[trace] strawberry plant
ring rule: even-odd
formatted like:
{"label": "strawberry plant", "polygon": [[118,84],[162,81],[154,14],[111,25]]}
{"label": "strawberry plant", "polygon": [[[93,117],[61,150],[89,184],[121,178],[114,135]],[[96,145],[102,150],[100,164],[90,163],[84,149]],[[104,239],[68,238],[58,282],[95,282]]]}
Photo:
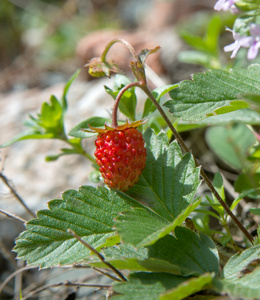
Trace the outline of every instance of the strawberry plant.
{"label": "strawberry plant", "polygon": [[[46,157],[48,161],[57,159],[62,155],[79,154],[90,160],[99,176],[99,187],[83,186],[76,190],[67,190],[62,194],[62,198],[49,201],[47,209],[37,211],[37,217],[25,223],[26,229],[17,239],[14,250],[18,258],[27,262],[28,266],[46,268],[75,266],[80,267],[92,267],[111,279],[110,285],[94,285],[109,290],[108,298],[121,300],[132,299],[162,300],[171,299],[224,299],[224,296],[260,299],[260,231],[259,223],[253,231],[248,225],[260,215],[259,208],[251,208],[248,220],[237,217],[237,207],[244,198],[257,203],[260,197],[259,139],[260,109],[260,64],[253,64],[246,68],[222,69],[213,60],[214,69],[192,75],[192,79],[150,90],[145,71],[145,59],[160,49],[143,49],[138,55],[127,41],[116,39],[109,43],[100,58],[93,58],[87,65],[90,74],[97,77],[106,76],[119,71],[114,61],[105,59],[110,48],[119,42],[127,47],[133,56],[131,67],[135,79],[131,81],[123,75],[115,75],[115,90],[105,87],[107,93],[115,99],[111,120],[97,116],[82,121],[67,133],[64,124],[67,107],[67,92],[79,72],[74,74],[65,87],[61,101],[52,95],[49,103],[44,103],[37,117],[31,116],[27,124],[30,129],[1,146],[5,147],[19,140],[37,138],[49,138],[61,140],[70,147],[61,149],[61,153]],[[219,10],[239,10],[243,15],[237,18],[233,32],[237,43],[224,51],[232,50],[233,58],[241,47],[248,48],[248,59],[255,58],[260,47],[257,35],[259,8],[259,1],[217,1],[215,8]],[[208,173],[183,140],[181,133],[206,126],[206,140],[209,147],[219,160],[237,171],[238,175],[234,181],[234,198],[229,204],[226,197],[227,178],[215,167],[213,178],[209,178]],[[97,135],[95,154],[86,152],[81,140]],[[137,101],[135,89],[141,89],[147,98],[141,113],[136,108]],[[211,26],[206,39],[199,49],[210,48]],[[220,230],[209,225],[210,218],[220,223]],[[211,56],[218,60],[215,40]],[[117,120],[118,108],[124,116],[124,120]],[[22,299],[26,299],[41,291],[36,290]],[[234,225],[239,234],[233,235]],[[200,190],[202,182],[207,189]],[[219,36],[219,28],[214,38]]]}

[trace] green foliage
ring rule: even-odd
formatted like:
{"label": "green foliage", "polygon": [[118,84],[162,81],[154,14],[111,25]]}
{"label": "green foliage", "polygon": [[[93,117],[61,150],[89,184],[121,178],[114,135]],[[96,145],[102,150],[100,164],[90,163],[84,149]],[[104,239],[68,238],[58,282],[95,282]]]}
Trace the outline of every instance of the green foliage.
{"label": "green foliage", "polygon": [[[213,272],[218,273],[218,254],[214,242],[207,236],[202,234],[199,236],[191,230],[184,227],[176,227],[175,232],[175,237],[168,235],[160,239],[153,244],[143,248],[137,249],[126,243],[110,247],[103,249],[103,253],[106,259],[116,267],[120,269],[127,269],[139,271],[168,272],[172,274],[186,276],[192,275],[197,276],[206,272]],[[95,262],[91,261],[91,265],[99,267],[106,267],[104,263],[100,262],[95,259]],[[173,257],[172,253],[176,253]]]}
{"label": "green foliage", "polygon": [[260,65],[252,65],[247,70],[241,69],[234,69],[229,71],[219,70],[215,70],[194,74],[192,81],[184,81],[179,84],[179,87],[171,91],[170,95],[173,100],[167,101],[164,105],[168,108],[173,115],[187,121],[196,121],[210,116],[222,114],[248,107],[248,103],[241,99],[241,94],[248,93],[259,95],[260,82],[256,79],[260,76]]}
{"label": "green foliage", "polygon": [[75,263],[87,259],[90,255],[90,251],[86,250],[84,246],[67,232],[67,229],[71,229],[94,247],[106,246],[106,239],[115,233],[112,228],[113,224],[113,220],[119,212],[128,208],[132,205],[137,205],[135,201],[125,195],[117,195],[115,191],[109,191],[105,188],[96,188],[88,186],[83,186],[77,191],[73,190],[69,190],[63,193],[62,200],[53,200],[49,202],[49,210],[40,210],[37,214],[37,219],[30,220],[26,225],[26,231],[20,235],[16,242],[15,250],[18,254],[18,258],[26,260],[31,265],[38,265],[42,268],[46,268],[55,266]]}
{"label": "green foliage", "polygon": [[[146,166],[137,183],[125,193],[103,187],[83,186],[78,190],[67,190],[62,194],[62,198],[49,201],[48,209],[37,211],[37,218],[31,220],[26,223],[26,230],[17,238],[15,249],[18,258],[27,261],[28,265],[46,268],[78,264],[109,269],[109,263],[115,268],[133,272],[127,276],[128,281],[114,284],[115,299],[173,299],[177,300],[192,296],[204,297],[204,289],[210,296],[219,293],[228,293],[235,297],[255,298],[259,297],[260,265],[259,226],[253,246],[249,247],[246,243],[238,246],[232,238],[228,225],[228,215],[216,196],[216,192],[226,202],[223,176],[216,171],[211,186],[190,151],[181,148],[182,142],[157,104],[164,105],[164,111],[172,113],[174,125],[179,132],[200,127],[210,126],[206,131],[206,140],[210,148],[218,157],[239,174],[234,186],[239,193],[237,198],[231,202],[230,209],[234,210],[243,197],[259,198],[260,168],[260,149],[257,132],[247,124],[260,125],[259,101],[260,97],[259,65],[252,65],[247,69],[213,70],[195,74],[192,80],[160,87],[151,92],[146,90],[146,81],[143,63],[147,56],[157,51],[159,47],[150,50],[142,50],[139,56],[134,55],[136,60],[131,62],[132,70],[137,80],[132,88],[124,89],[132,82],[123,75],[116,75],[113,89],[105,87],[106,92],[115,100],[120,95],[119,109],[125,117],[133,121],[140,117],[149,119],[140,129],[144,131],[147,154]],[[40,113],[35,117],[31,116],[27,124],[30,129],[1,146],[4,147],[20,140],[50,138],[63,140],[70,147],[61,149],[60,153],[46,157],[47,161],[53,161],[64,155],[81,154],[94,163],[95,159],[82,148],[82,139],[94,136],[91,126],[101,128],[112,120],[97,116],[93,116],[79,123],[67,133],[64,124],[65,115],[68,108],[67,94],[71,84],[78,75],[77,71],[65,86],[63,94],[60,100],[53,96],[42,105]],[[181,54],[183,60],[213,68],[220,68],[218,41],[222,27],[221,17],[213,16],[208,23],[206,33],[199,35],[183,32],[182,36],[196,51]],[[235,249],[248,247],[228,259],[225,254],[219,252],[213,240],[218,240],[222,245]],[[142,111],[137,111],[136,87],[141,88],[148,95]],[[248,31],[251,20],[247,14],[244,19],[237,19],[235,26],[239,32]],[[210,188],[212,196],[200,190],[201,176]],[[211,217],[216,218],[223,228],[216,230],[211,228]],[[171,128],[177,140],[169,142],[169,132],[165,133],[161,128]],[[87,247],[86,243],[103,255],[103,260]],[[94,181],[98,181],[99,173],[96,169],[93,174]],[[258,207],[250,210],[256,215],[260,215]],[[104,53],[102,59],[96,58],[103,64],[107,64]],[[168,92],[171,99],[164,103]],[[72,229],[78,236],[70,234]],[[128,48],[127,41],[123,43]]]}
{"label": "green foliage", "polygon": [[253,145],[256,141],[255,137],[251,130],[247,126],[243,124],[237,123],[226,127],[222,126],[218,126],[212,127],[207,130],[206,139],[208,144],[213,152],[230,166],[237,169],[243,169],[246,163],[246,159],[249,147]]}
{"label": "green foliage", "polygon": [[[86,138],[90,137],[95,136],[98,134],[94,132],[91,132],[91,130],[89,127],[90,124],[93,127],[101,128],[104,127],[105,123],[108,123],[110,120],[106,118],[100,117],[92,117],[78,124],[73,128],[70,130],[69,135],[78,138]],[[90,131],[85,131],[88,130]]]}
{"label": "green foliage", "polygon": [[215,116],[208,117],[204,119],[195,122],[180,120],[176,126],[179,132],[185,131],[202,127],[218,125],[231,125],[234,123],[239,123],[251,125],[256,125],[260,124],[260,113],[254,110],[249,108],[244,108],[246,109],[241,109],[231,112]]}
{"label": "green foliage", "polygon": [[136,299],[151,300],[155,300],[159,299],[159,295],[169,289],[173,288],[177,286],[186,280],[186,278],[163,273],[145,273],[142,272],[138,273],[130,274],[128,283],[122,283],[114,285],[114,291],[121,294],[111,298],[117,300],[129,300]]}
{"label": "green foliage", "polygon": [[213,275],[206,273],[196,278],[193,278],[184,282],[179,284],[178,286],[174,288],[169,290],[163,294],[162,295],[159,299],[162,300],[181,300],[193,294],[211,286],[211,282],[213,277]]}
{"label": "green foliage", "polygon": [[158,214],[170,222],[186,209],[188,205],[192,203],[196,191],[200,184],[199,173],[199,168],[195,168],[194,161],[191,154],[182,155],[181,150],[176,142],[171,143],[170,146],[166,134],[162,132],[157,135],[153,134],[151,130],[149,130],[143,135],[146,141],[147,157],[146,167],[141,176],[137,184],[127,191],[127,194],[136,199],[139,199]]}
{"label": "green foliage", "polygon": [[183,51],[179,54],[178,59],[183,62],[188,63],[198,64],[208,68],[220,68],[218,42],[222,26],[221,22],[221,18],[217,15],[213,15],[209,21],[207,27],[207,29],[203,36],[193,34],[187,30],[181,30],[181,36],[187,44],[196,50]]}
{"label": "green foliage", "polygon": [[[25,122],[25,124],[29,129],[21,133],[20,133],[9,141],[1,145],[0,144],[0,148],[9,146],[17,142],[22,140],[33,139],[58,139],[63,141],[71,147],[69,148],[62,148],[60,153],[55,155],[51,155],[46,157],[46,161],[53,161],[64,155],[77,154],[84,155],[88,159],[93,162],[95,162],[94,158],[83,149],[81,145],[81,141],[82,135],[85,136],[85,135],[79,133],[80,129],[76,127],[72,132],[72,137],[74,132],[78,133],[73,135],[77,138],[68,138],[65,130],[64,121],[65,114],[67,110],[68,106],[67,99],[67,94],[72,83],[76,79],[80,72],[79,70],[73,74],[64,87],[63,94],[60,101],[53,95],[50,97],[50,101],[42,103],[41,112],[35,117],[30,115],[30,119]],[[100,120],[96,121],[94,117],[93,123],[96,124],[96,122],[100,123]]]}
{"label": "green foliage", "polygon": [[259,260],[260,254],[260,246],[258,245],[250,248],[246,250],[240,254],[238,253],[231,257],[225,266],[223,272],[223,279],[215,281],[217,288],[223,292],[228,292],[235,296],[241,297],[252,298],[259,298],[260,294],[260,288],[259,284],[260,276],[260,264]]}

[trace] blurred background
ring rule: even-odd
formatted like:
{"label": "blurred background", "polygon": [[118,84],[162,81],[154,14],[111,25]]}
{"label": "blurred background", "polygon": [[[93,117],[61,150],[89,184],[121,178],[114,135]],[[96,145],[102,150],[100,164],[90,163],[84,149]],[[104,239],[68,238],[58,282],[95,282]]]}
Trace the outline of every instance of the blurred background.
{"label": "blurred background", "polygon": [[[103,85],[113,87],[113,79],[104,78],[96,79],[90,78],[84,66],[90,59],[101,54],[108,42],[115,38],[122,38],[130,42],[136,50],[161,46],[161,50],[147,59],[147,72],[151,88],[188,79],[194,73],[209,68],[219,68],[222,64],[231,65],[227,55],[221,50],[223,46],[232,42],[232,35],[225,33],[225,25],[232,27],[233,18],[230,14],[217,17],[213,9],[215,0],[55,0],[0,0],[0,145],[25,129],[23,123],[27,119],[29,114],[36,115],[44,101],[48,101],[52,93],[59,98],[62,94],[65,83],[77,69],[82,69],[79,78],[72,84],[68,97],[69,108],[66,117],[66,125],[68,130],[87,118],[95,115],[110,117],[114,100],[106,94]],[[80,185],[91,184],[90,175],[93,168],[90,162],[80,156],[67,156],[53,162],[46,162],[44,156],[57,153],[62,146],[62,142],[50,140],[22,141],[0,150],[0,169],[11,185],[33,211],[46,208],[49,200],[58,198],[65,189],[77,189]],[[107,278],[101,278],[96,272],[77,270],[56,270],[37,272],[29,271],[23,280],[17,276],[6,285],[0,299],[19,299],[19,291],[21,287],[23,295],[39,285],[87,277],[90,282],[106,282]],[[0,284],[19,267],[23,267],[23,263],[15,260],[15,254],[10,252],[14,245],[14,240],[24,229],[23,224],[0,214]],[[6,184],[0,180],[0,208],[29,220],[31,217],[17,201]],[[126,75],[133,79],[129,66],[131,57],[125,48],[118,44],[113,47],[110,54]],[[75,299],[75,290],[63,287],[58,290],[42,293],[32,299]],[[101,299],[103,294],[94,290],[81,289],[76,299]],[[93,151],[94,140],[88,140],[85,146],[88,151]],[[216,36],[207,42],[207,33],[210,29]],[[140,94],[140,99],[145,96]]]}

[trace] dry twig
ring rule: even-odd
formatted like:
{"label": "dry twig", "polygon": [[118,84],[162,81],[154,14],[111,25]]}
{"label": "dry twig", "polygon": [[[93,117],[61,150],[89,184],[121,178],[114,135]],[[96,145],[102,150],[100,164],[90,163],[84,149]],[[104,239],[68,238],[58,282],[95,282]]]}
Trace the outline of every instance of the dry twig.
{"label": "dry twig", "polygon": [[102,289],[110,289],[111,287],[110,285],[92,284],[88,284],[80,282],[74,282],[64,281],[66,282],[62,282],[55,284],[51,284],[45,285],[41,287],[34,290],[22,298],[24,300],[26,300],[35,295],[47,289],[49,289],[55,287],[65,286],[70,287],[92,287]]}
{"label": "dry twig", "polygon": [[24,219],[14,214],[8,212],[4,210],[0,209],[0,213],[4,214],[5,215],[10,218],[17,220],[23,223],[24,223],[28,222]]}
{"label": "dry twig", "polygon": [[118,276],[120,277],[122,281],[127,281],[127,280],[119,270],[118,270],[108,262],[106,262],[104,257],[95,249],[86,242],[72,230],[70,229],[68,229],[67,232],[71,234],[73,236],[81,243],[90,250],[106,265]]}
{"label": "dry twig", "polygon": [[3,181],[9,188],[15,197],[22,205],[30,215],[34,218],[37,216],[28,208],[28,207],[25,203],[24,201],[19,195],[16,191],[15,188],[13,188],[8,179],[1,171],[0,173],[0,177]]}

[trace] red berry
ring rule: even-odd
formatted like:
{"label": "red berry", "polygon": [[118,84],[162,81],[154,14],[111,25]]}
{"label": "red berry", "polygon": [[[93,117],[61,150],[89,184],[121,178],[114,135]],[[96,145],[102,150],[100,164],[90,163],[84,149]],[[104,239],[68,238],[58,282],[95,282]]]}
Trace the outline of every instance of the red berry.
{"label": "red berry", "polygon": [[109,187],[123,191],[125,191],[136,183],[145,167],[146,155],[146,150],[144,146],[145,143],[141,133],[135,128],[140,124],[140,120],[131,124],[127,124],[119,126],[116,128],[111,128],[106,125],[106,129],[96,129],[99,133],[98,137],[95,143],[96,145],[96,149],[95,153],[97,163],[100,167],[100,171],[104,179],[104,181]]}

